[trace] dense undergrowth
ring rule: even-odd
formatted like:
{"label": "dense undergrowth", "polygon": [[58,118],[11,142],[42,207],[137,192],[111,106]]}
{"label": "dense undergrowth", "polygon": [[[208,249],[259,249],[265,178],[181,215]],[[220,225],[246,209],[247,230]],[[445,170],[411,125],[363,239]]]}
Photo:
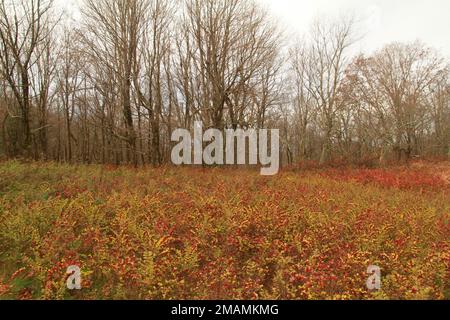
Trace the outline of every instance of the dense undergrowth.
{"label": "dense undergrowth", "polygon": [[[449,236],[450,190],[448,184],[438,177],[420,170],[408,169],[396,170],[366,169],[287,170],[274,177],[263,177],[251,170],[183,168],[137,169],[100,166],[74,166],[38,163],[22,163],[11,161],[0,163],[0,298],[7,299],[379,299],[449,299]],[[66,287],[66,268],[71,265],[79,265],[82,270],[82,291],[69,291]],[[382,290],[370,293],[366,287],[368,265],[379,265],[382,270]]]}

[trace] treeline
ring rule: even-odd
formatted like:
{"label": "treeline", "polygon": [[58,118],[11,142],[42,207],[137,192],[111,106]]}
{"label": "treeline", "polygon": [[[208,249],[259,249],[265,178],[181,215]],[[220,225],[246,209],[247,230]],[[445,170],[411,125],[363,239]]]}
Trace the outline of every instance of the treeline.
{"label": "treeline", "polygon": [[70,162],[151,165],[168,164],[172,147],[171,134],[177,128],[193,129],[194,121],[202,121],[205,128],[227,129],[268,128],[281,130],[283,164],[288,164],[306,160],[316,160],[324,163],[338,159],[353,162],[382,162],[407,160],[416,157],[447,157],[450,145],[450,91],[448,62],[436,51],[420,43],[393,43],[370,56],[352,54],[358,39],[352,19],[317,20],[308,35],[292,44],[267,12],[251,0],[86,0],[80,3],[81,19],[75,23],[61,15],[49,0],[0,0],[0,157]]}

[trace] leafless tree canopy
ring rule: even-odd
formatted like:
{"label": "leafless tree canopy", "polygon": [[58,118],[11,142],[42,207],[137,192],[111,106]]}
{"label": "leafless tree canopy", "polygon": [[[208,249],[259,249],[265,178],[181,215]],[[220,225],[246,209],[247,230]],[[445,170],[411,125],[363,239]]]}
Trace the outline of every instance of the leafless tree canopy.
{"label": "leafless tree canopy", "polygon": [[179,128],[193,129],[194,121],[202,121],[205,127],[218,129],[277,128],[281,130],[283,164],[289,164],[306,160],[317,160],[324,164],[337,159],[353,162],[385,163],[389,161],[403,161],[418,157],[448,157],[450,145],[450,91],[448,62],[436,51],[419,42],[390,44],[371,55],[354,54],[355,22],[351,19],[317,20],[307,36],[290,45],[270,15],[251,0],[85,0],[80,4],[81,19],[75,27],[69,27],[55,9],[51,0],[0,0],[0,157],[14,157],[71,162],[147,165],[160,165],[169,162],[172,145],[170,138],[173,130]]}

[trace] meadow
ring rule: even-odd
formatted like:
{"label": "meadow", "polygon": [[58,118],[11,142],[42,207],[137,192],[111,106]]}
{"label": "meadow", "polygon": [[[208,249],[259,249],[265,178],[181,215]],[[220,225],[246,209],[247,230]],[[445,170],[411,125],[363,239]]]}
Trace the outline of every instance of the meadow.
{"label": "meadow", "polygon": [[[140,169],[91,165],[75,166],[50,163],[26,163],[9,161],[0,163],[0,299],[450,299],[449,282],[450,186],[443,173],[450,168],[450,163],[442,163],[437,166],[416,166],[386,169],[316,168],[288,168],[273,177],[261,177],[258,170],[215,168],[153,168]],[[66,288],[67,266],[78,265],[82,271],[82,290],[71,291]],[[368,265],[378,265],[382,270],[382,289],[370,292],[366,286]]]}

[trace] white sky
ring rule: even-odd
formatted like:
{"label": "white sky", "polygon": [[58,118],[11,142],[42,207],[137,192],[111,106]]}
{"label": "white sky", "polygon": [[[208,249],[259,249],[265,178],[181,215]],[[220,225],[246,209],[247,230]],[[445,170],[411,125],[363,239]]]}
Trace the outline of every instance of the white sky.
{"label": "white sky", "polygon": [[267,8],[275,15],[285,28],[294,28],[300,34],[307,32],[313,20],[322,14],[333,17],[352,13],[360,22],[358,32],[366,35],[359,45],[361,51],[368,52],[378,49],[384,45],[393,41],[409,41],[420,40],[442,52],[445,56],[450,57],[450,0],[257,0]]}
{"label": "white sky", "polygon": [[[256,0],[269,10],[291,36],[306,34],[313,20],[321,15],[333,16],[338,17],[343,14],[352,14],[360,21],[358,25],[358,32],[365,37],[358,43],[359,48],[355,48],[367,53],[380,48],[385,44],[395,41],[409,41],[420,40],[439,50],[450,59],[450,0]],[[76,12],[77,0],[57,0],[56,2],[66,7],[69,14]],[[292,35],[289,30],[293,30]]]}

